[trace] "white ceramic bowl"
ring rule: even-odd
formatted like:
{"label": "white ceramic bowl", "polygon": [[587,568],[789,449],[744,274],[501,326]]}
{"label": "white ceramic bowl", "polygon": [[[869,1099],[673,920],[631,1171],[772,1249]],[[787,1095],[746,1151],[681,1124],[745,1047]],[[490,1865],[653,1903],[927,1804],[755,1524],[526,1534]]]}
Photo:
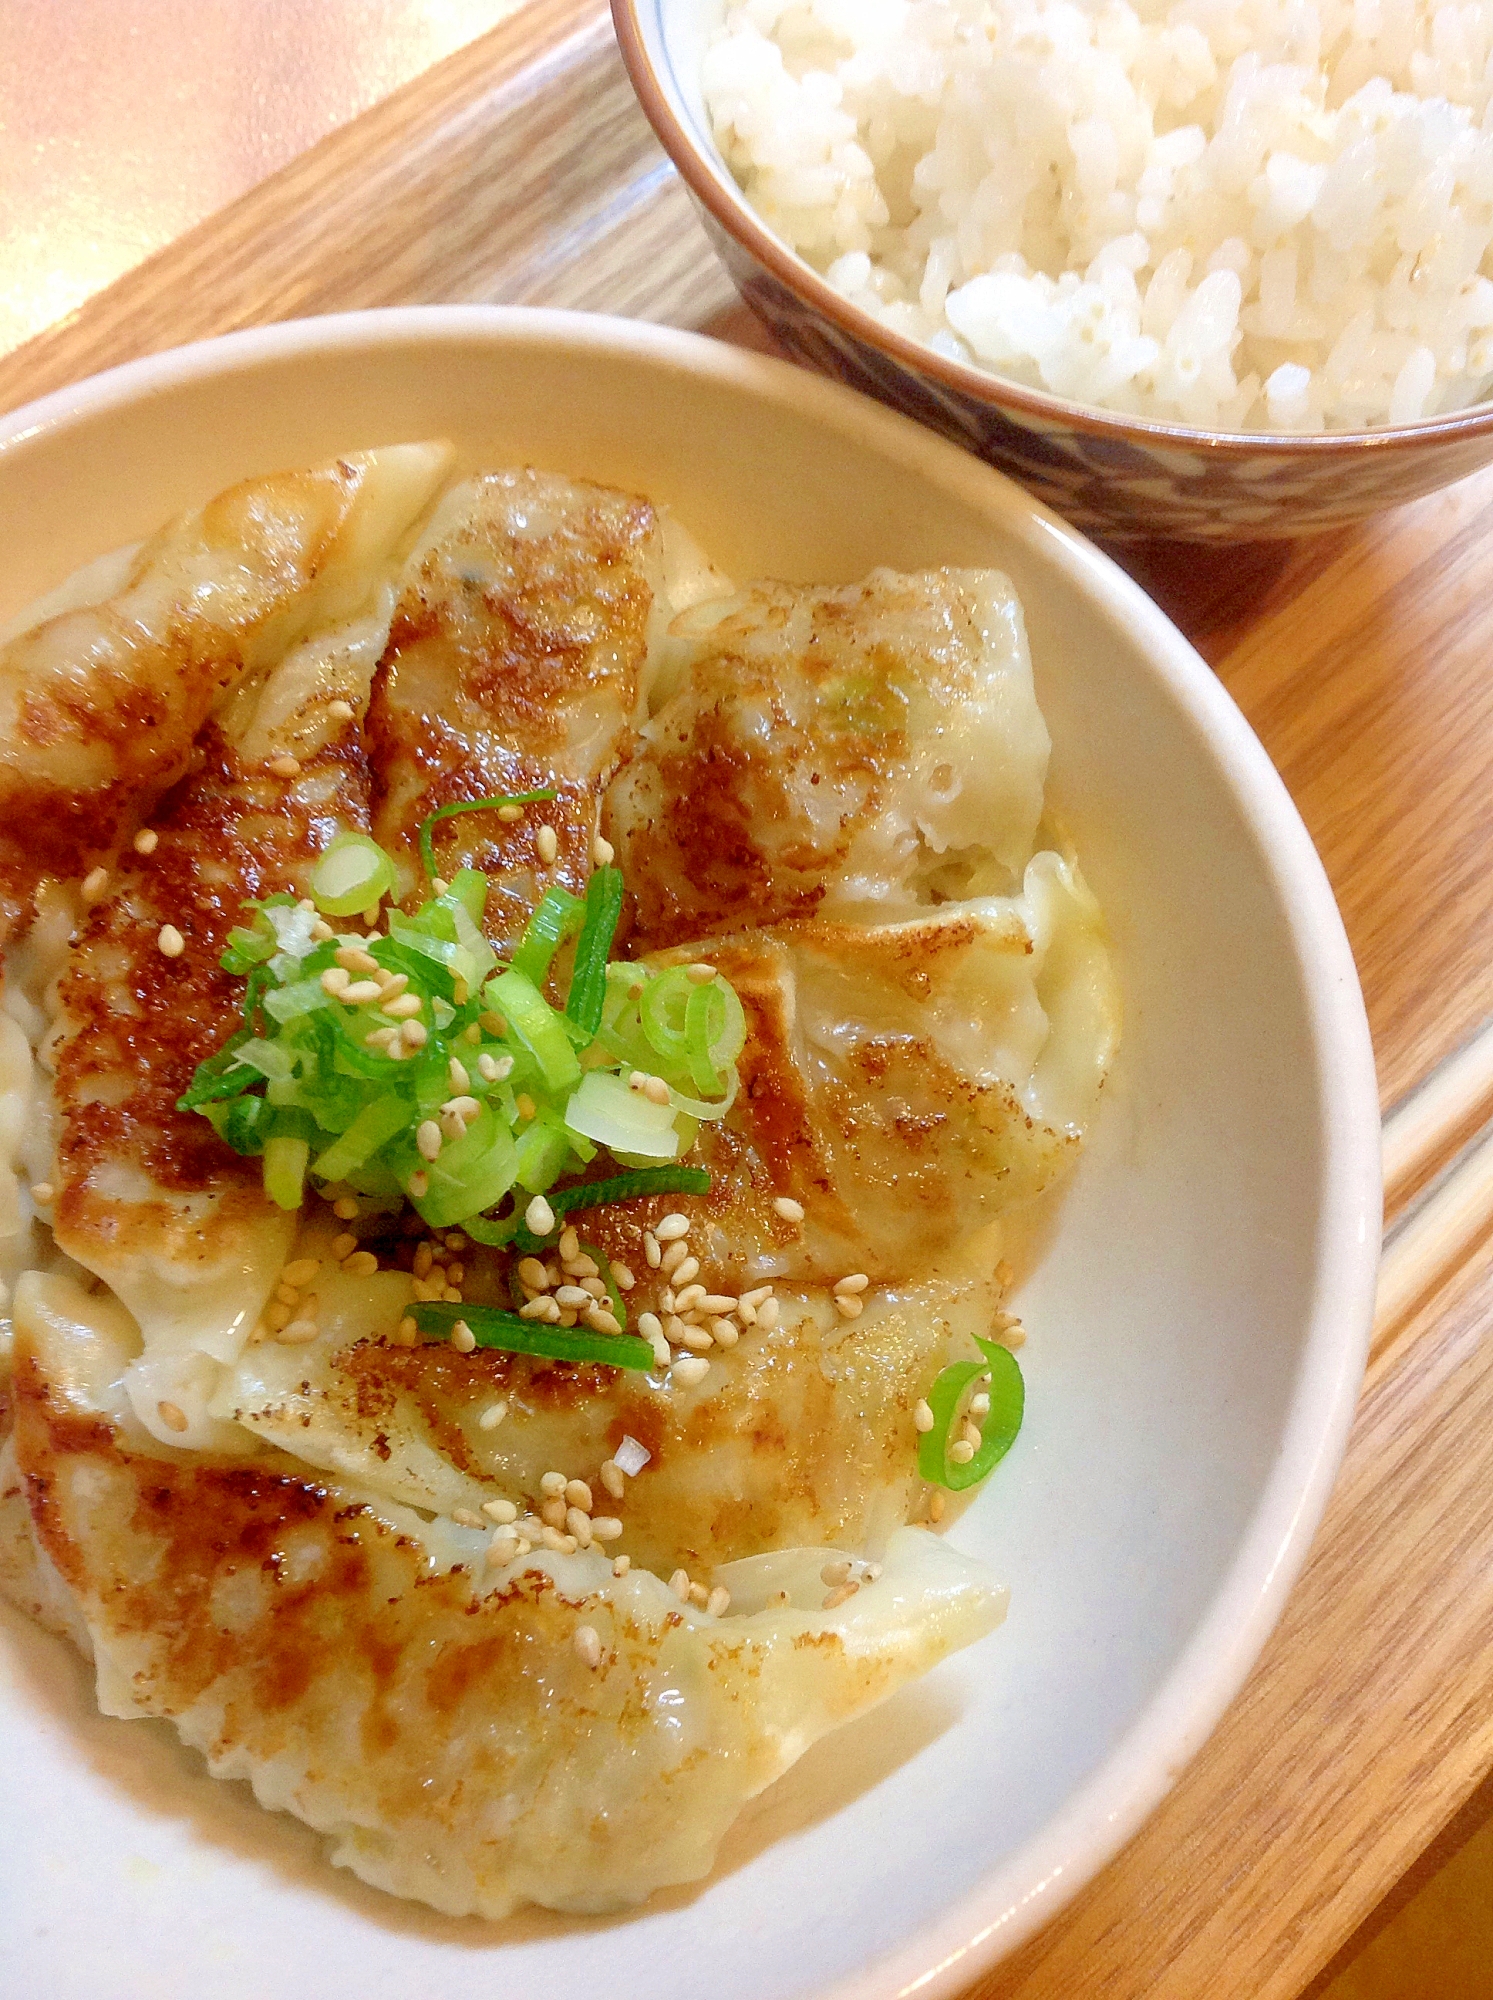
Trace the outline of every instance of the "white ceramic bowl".
{"label": "white ceramic bowl", "polygon": [[1379,1232],[1378,1129],[1371,1050],[1353,965],[1328,887],[1300,820],[1255,738],[1196,654],[1125,576],[1007,481],[912,424],[809,374],[689,336],[603,319],[484,309],[425,309],[280,325],[146,360],[34,405],[0,427],[1,617],[77,565],[240,476],[380,442],[446,432],[474,463],[530,462],[628,485],[670,504],[731,573],[848,581],[876,564],[999,563],[1020,588],[1054,751],[1051,786],[1112,925],[1126,1002],[1125,1042],[1096,1134],[1039,1273],[1026,1288],[1028,1424],[1018,1446],[954,1533],[1013,1586],[1007,1625],[808,1757],[731,1835],[712,1879],[615,1922],[454,1923],[377,1895],[324,1865],[309,1834],[208,1778],[160,1724],[100,1720],[68,1649],[12,1618],[0,1654],[0,1764],[11,1780],[0,1862],[13,1911],[0,1990],[18,1996],[261,2000],[271,1978],[278,2000],[468,2000],[475,1993],[682,2000],[708,1983],[715,2000],[951,1994],[1050,1915],[1131,1833],[1205,1737],[1258,1652],[1299,1569],[1338,1463],[1364,1359]]}

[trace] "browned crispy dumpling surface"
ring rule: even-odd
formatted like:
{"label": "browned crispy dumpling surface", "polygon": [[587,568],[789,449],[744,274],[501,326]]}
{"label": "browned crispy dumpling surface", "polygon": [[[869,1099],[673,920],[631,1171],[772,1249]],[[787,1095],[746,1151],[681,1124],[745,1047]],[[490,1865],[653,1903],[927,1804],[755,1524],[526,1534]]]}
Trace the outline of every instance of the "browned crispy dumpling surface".
{"label": "browned crispy dumpling surface", "polygon": [[[1005,1225],[1068,1170],[1094,1109],[1116,1036],[1116,998],[1099,914],[1070,855],[1040,848],[1047,747],[1015,594],[994,572],[877,573],[855,587],[757,586],[673,613],[670,579],[690,573],[671,526],[642,498],[532,470],[448,477],[442,447],[405,447],[235,490],[114,567],[102,601],[51,611],[0,648],[0,800],[70,799],[51,844],[0,846],[0,904],[17,933],[0,993],[0,1261],[15,1283],[14,1380],[0,1405],[0,1587],[91,1650],[106,1711],[166,1715],[211,1764],[329,1835],[334,1859],[376,1884],[454,1912],[613,1909],[705,1872],[735,1812],[819,1736],[998,1622],[1005,1595],[929,1531],[916,1418],[941,1369],[1003,1323]],[[626,875],[628,955],[717,966],[742,999],[747,1033],[734,1103],[696,1142],[710,1193],[634,1200],[580,1214],[577,1252],[625,1273],[632,1325],[658,1329],[651,1373],[417,1340],[404,1316],[416,1296],[511,1307],[521,1295],[517,1260],[390,1207],[274,1209],[259,1176],[175,1100],[237,1025],[243,993],[217,962],[244,899],[306,890],[313,861],[340,832],[370,829],[398,860],[404,901],[419,899],[418,827],[441,806],[550,790],[520,815],[459,814],[435,828],[438,867],[489,873],[488,934],[506,952],[548,882],[583,892],[605,835]],[[294,1263],[316,1274],[309,1337],[272,1316]]]}

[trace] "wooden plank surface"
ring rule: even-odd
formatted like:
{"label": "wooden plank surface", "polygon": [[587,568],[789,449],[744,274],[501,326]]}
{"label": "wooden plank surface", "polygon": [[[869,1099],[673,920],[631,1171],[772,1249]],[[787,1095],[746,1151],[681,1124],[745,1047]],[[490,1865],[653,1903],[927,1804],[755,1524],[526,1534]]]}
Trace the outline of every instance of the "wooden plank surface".
{"label": "wooden plank surface", "polygon": [[[1344,1478],[1280,1629],[1221,1728],[1153,1820],[1075,1904],[977,1989],[984,2000],[1288,1999],[1312,1978],[1493,1766],[1493,1250],[1472,1229],[1473,1251],[1415,1315],[1392,1328],[1358,1414]],[[359,306],[473,300],[562,304],[634,314],[768,344],[738,307],[624,82],[601,0],[531,0],[523,12],[351,125],[0,364],[0,408],[140,353],[264,320]],[[1485,864],[1493,722],[1493,473],[1312,545],[1225,551],[1132,548],[1121,557],[1205,653],[1260,734],[1307,819],[1341,903],[1368,997],[1385,1104],[1396,1102],[1493,1013],[1493,871]],[[1428,1151],[1401,1187],[1407,1196],[1442,1160]]]}

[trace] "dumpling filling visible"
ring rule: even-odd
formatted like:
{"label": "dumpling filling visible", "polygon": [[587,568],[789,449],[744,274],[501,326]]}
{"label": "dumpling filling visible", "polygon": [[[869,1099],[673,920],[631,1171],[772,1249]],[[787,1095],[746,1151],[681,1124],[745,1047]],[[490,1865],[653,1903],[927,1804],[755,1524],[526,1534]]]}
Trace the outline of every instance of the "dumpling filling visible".
{"label": "dumpling filling visible", "polygon": [[531,470],[454,473],[448,448],[425,443],[245,484],[59,591],[0,635],[0,897],[0,1278],[5,1286],[0,1587],[92,1655],[105,1713],[167,1716],[210,1765],[326,1834],[335,1863],[451,1914],[614,1910],[707,1873],[733,1816],[813,1742],[1000,1623],[1006,1592],[938,1532],[1012,1447],[1023,1413],[1010,1247],[1075,1163],[1115,1047],[1119,1008],[1100,914],[1070,851],[1042,841],[1047,747],[1016,595],[996,572],[875,573],[858,587],[729,586],[645,499]]}

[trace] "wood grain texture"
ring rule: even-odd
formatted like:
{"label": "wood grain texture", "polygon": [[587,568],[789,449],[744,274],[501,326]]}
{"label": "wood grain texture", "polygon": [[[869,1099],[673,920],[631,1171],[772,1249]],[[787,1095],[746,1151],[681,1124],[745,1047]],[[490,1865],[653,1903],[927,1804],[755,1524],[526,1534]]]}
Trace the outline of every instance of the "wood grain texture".
{"label": "wood grain texture", "polygon": [[1493,1487],[1486,1465],[1493,1430],[1493,1255],[1485,1248],[1424,1311],[1424,1337],[1406,1343],[1399,1365],[1365,1394],[1343,1473],[1309,1563],[1257,1668],[1213,1737],[1145,1828],[1063,1915],[971,1992],[979,2000],[1292,2000],[1394,1884],[1493,1765]]}
{"label": "wood grain texture", "polygon": [[[1450,1281],[1400,1326],[1366,1394],[1328,1521],[1271,1646],[1223,1725],[1153,1820],[1067,1911],[978,1989],[983,2000],[1288,2000],[1318,1971],[1493,1764],[1493,1310],[1493,1252],[1483,1240]],[[0,365],[0,408],[141,353],[255,322],[358,306],[480,300],[576,305],[698,326],[760,348],[772,343],[738,305],[630,96],[600,0],[533,0],[521,13],[314,150]],[[1493,473],[1317,544],[1229,551],[1127,549],[1124,560],[1200,647],[1261,735],[1303,812],[1339,897],[1366,990],[1386,1103],[1397,1100],[1493,1012],[1493,870],[1485,866],[1493,729]],[[1401,1181],[1406,1195],[1439,1162],[1429,1156]]]}

